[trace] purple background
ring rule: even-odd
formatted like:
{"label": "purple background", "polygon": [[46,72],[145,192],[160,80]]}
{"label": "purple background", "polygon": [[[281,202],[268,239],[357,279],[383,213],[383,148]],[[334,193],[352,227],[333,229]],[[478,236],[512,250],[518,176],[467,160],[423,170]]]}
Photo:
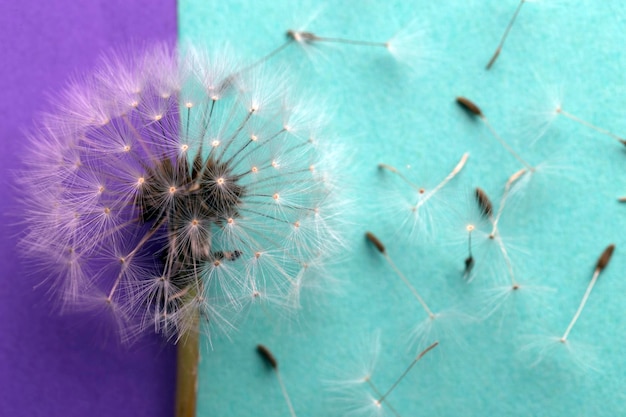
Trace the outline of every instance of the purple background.
{"label": "purple background", "polygon": [[173,416],[175,368],[174,349],[153,335],[130,347],[121,347],[112,342],[106,343],[99,330],[76,315],[60,316],[54,312],[44,288],[32,289],[42,278],[28,273],[28,266],[15,249],[19,208],[11,191],[10,173],[19,167],[19,155],[24,145],[22,131],[30,126],[36,113],[46,109],[46,94],[58,90],[73,72],[90,70],[100,53],[110,47],[135,42],[176,39],[176,0],[102,0],[83,2],[68,0],[4,0],[0,6],[0,46],[2,53],[0,60],[0,185],[4,190],[0,199],[0,416]]}

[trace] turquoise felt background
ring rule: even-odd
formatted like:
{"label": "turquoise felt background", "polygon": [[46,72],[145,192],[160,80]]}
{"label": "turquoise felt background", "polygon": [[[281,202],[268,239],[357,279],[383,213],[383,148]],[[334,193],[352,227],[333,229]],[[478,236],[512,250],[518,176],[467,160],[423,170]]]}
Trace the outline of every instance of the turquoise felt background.
{"label": "turquoise felt background", "polygon": [[[617,196],[626,195],[626,147],[564,118],[557,118],[544,137],[532,145],[543,118],[534,113],[551,107],[553,87],[562,87],[564,109],[609,130],[626,135],[624,90],[626,78],[625,29],[626,4],[619,0],[542,1],[525,4],[496,65],[490,72],[483,70],[514,10],[518,0],[366,1],[288,2],[180,0],[179,7],[180,39],[217,45],[227,42],[240,56],[253,60],[283,43],[285,29],[304,24],[319,10],[317,18],[306,28],[320,35],[384,41],[412,19],[426,30],[423,45],[428,52],[419,72],[397,62],[384,50],[323,44],[308,57],[296,44],[277,56],[269,65],[292,65],[292,82],[327,99],[333,131],[348,150],[343,175],[346,197],[355,202],[345,212],[348,248],[328,270],[338,282],[325,284],[328,290],[304,293],[302,310],[289,319],[276,310],[254,310],[229,338],[213,333],[211,347],[202,350],[198,416],[288,416],[275,376],[262,364],[254,350],[257,343],[268,345],[280,362],[281,373],[299,417],[343,415],[324,382],[345,374],[359,376],[359,367],[351,364],[368,357],[367,339],[379,329],[382,345],[373,381],[384,391],[417,353],[409,332],[425,315],[401,281],[363,238],[364,230],[371,230],[387,243],[389,253],[436,311],[451,307],[473,316],[494,280],[485,275],[466,285],[462,278],[465,235],[452,226],[461,224],[473,201],[466,196],[475,186],[483,187],[497,205],[506,179],[521,166],[494,141],[483,124],[470,118],[453,103],[456,95],[468,96],[480,106],[497,131],[535,165],[546,160],[553,168],[536,174],[526,193],[507,206],[500,229],[521,250],[513,254],[519,281],[551,287],[556,291],[538,294],[519,292],[502,310],[482,322],[454,322],[450,333],[438,335],[441,345],[421,362],[388,398],[401,416],[482,416],[486,415],[537,416],[612,416],[624,414],[626,276],[626,206],[617,202]],[[379,161],[395,165],[417,182],[432,186],[449,172],[464,152],[471,154],[465,169],[445,190],[433,219],[436,226],[431,241],[409,236],[392,204],[398,197],[388,189],[405,190],[397,177],[377,171]],[[569,338],[576,353],[593,359],[598,371],[583,370],[563,348],[534,367],[537,351],[525,352],[520,348],[547,335],[561,335],[576,309],[600,253],[611,241],[617,245],[616,254],[594,290],[585,311]]]}

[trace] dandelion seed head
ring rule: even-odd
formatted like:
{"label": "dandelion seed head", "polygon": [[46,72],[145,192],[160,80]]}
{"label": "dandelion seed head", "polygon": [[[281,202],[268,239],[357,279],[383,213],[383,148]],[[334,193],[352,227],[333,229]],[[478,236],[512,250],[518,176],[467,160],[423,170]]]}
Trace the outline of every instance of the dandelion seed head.
{"label": "dandelion seed head", "polygon": [[325,143],[321,113],[302,100],[295,100],[284,75],[248,69],[223,53],[212,54],[201,49],[178,50],[159,45],[139,53],[108,54],[93,73],[72,81],[55,99],[54,109],[40,120],[29,136],[31,144],[20,185],[24,192],[26,231],[22,243],[28,254],[36,257],[49,275],[50,288],[66,305],[111,304],[107,311],[120,314],[118,322],[126,336],[149,329],[177,339],[196,322],[195,316],[224,328],[232,328],[232,321],[249,298],[263,298],[283,307],[291,305],[313,270],[303,265],[316,264],[341,243],[336,212],[332,210],[337,184],[327,181],[329,164],[325,163],[329,149]]}

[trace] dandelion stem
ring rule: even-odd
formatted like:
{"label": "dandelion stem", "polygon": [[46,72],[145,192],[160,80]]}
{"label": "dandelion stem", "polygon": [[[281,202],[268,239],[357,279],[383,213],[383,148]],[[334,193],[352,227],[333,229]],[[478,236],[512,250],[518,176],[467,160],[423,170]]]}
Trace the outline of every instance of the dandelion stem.
{"label": "dandelion stem", "polygon": [[567,112],[563,110],[559,107],[556,112],[569,119],[598,132],[602,134],[606,135],[614,139],[619,142],[623,145],[626,145],[626,140],[607,130],[599,127],[577,117],[572,114]]}
{"label": "dandelion stem", "polygon": [[466,163],[470,153],[465,153],[451,172],[434,188],[422,199],[420,203],[423,204],[440,190],[461,171]]}
{"label": "dandelion stem", "polygon": [[366,237],[377,249],[385,258],[391,267],[394,271],[400,278],[410,290],[421,305],[430,318],[434,319],[436,316],[428,306],[417,290],[409,281],[405,276],[399,269],[388,254],[384,245],[374,234],[370,232],[366,232]]}
{"label": "dandelion stem", "polygon": [[[245,118],[226,142],[221,154],[222,158],[225,155],[228,149],[233,142],[244,128],[256,110],[256,108],[250,108]],[[229,164],[232,160],[228,160],[225,164]]]}
{"label": "dandelion stem", "polygon": [[492,57],[485,68],[488,70],[493,66],[499,55],[511,29],[514,24],[517,17],[522,7],[526,0],[521,0],[517,7],[505,30],[504,34],[503,34],[499,43]]}
{"label": "dandelion stem", "polygon": [[432,344],[421,352],[416,357],[411,363],[399,377],[385,393],[379,398],[378,403],[382,403],[385,399],[397,386],[406,376],[420,359],[437,346],[440,343],[437,341]]}
{"label": "dandelion stem", "polygon": [[204,105],[205,109],[204,107],[202,122],[202,130],[199,137],[201,145],[205,137],[209,128],[212,115],[217,99],[212,97],[211,101],[210,108],[208,110],[209,104],[207,101]]}
{"label": "dandelion stem", "polygon": [[409,281],[406,277],[398,268],[388,254],[384,254],[385,258],[396,273],[399,277],[405,284],[410,290],[421,305],[425,311],[431,319],[435,317],[435,315],[432,311],[428,306],[417,290]]}
{"label": "dandelion stem", "polygon": [[[438,192],[462,170],[469,157],[469,153],[465,153],[451,172],[436,186],[431,190],[417,203],[416,208],[424,204]],[[409,180],[393,166],[382,163],[378,165],[380,169],[385,169],[399,176],[402,180],[421,194],[424,192],[424,188],[420,187]]]}
{"label": "dandelion stem", "polygon": [[594,273],[592,278],[582,299],[576,312],[564,333],[560,340],[563,343],[565,343],[573,327],[577,321],[582,312],[590,294],[599,276],[600,271],[596,270]]}
{"label": "dandelion stem", "polygon": [[135,137],[146,154],[152,161],[156,161],[156,159],[151,151],[148,147],[145,140],[137,130],[137,129],[131,122],[128,117],[129,116],[125,114],[121,116],[127,126]]}
{"label": "dandelion stem", "polygon": [[239,73],[243,73],[252,69],[262,64],[270,59],[285,49],[293,43],[294,39],[290,36],[287,41],[267,54],[262,57],[256,61],[240,70]]}
{"label": "dandelion stem", "polygon": [[322,37],[316,35],[312,35],[314,36],[311,40],[316,42],[320,42],[341,43],[355,45],[365,46],[388,47],[388,42],[366,41],[346,39],[344,38]]}
{"label": "dandelion stem", "polygon": [[[481,210],[481,214],[489,219],[492,224],[492,230],[488,237],[492,240],[496,241],[505,261],[511,280],[512,287],[515,289],[519,288],[515,278],[512,264],[504,243],[498,233],[497,226],[505,205],[508,198],[511,186],[528,170],[522,169],[512,175],[508,180],[505,186],[505,190],[501,199],[499,208],[494,219],[493,214],[493,205],[485,192],[480,188],[476,188],[475,193],[477,202]],[[470,251],[470,256],[466,260],[466,276],[473,266],[473,259]],[[473,225],[469,225],[467,230],[471,233],[473,230]]]}
{"label": "dandelion stem", "polygon": [[568,337],[572,329],[579,318],[586,304],[591,292],[604,268],[607,266],[615,247],[612,243],[604,251],[598,260],[591,280],[585,292],[577,310],[560,340],[561,343],[566,343]]}
{"label": "dandelion stem", "polygon": [[297,417],[291,401],[281,376],[280,373],[276,367],[275,371],[281,390],[286,403],[289,409],[291,417]]}
{"label": "dandelion stem", "polygon": [[[370,378],[367,378],[366,381],[370,388],[374,393],[377,397],[382,398],[382,394],[380,390],[374,385]],[[397,417],[401,417],[399,414],[391,404],[387,401],[388,402],[385,402],[386,407]],[[377,400],[377,405],[381,405],[382,401],[381,399]]]}
{"label": "dandelion stem", "polygon": [[268,348],[263,345],[259,344],[257,347],[257,351],[264,361],[274,370],[284,398],[287,405],[289,409],[291,417],[297,417],[284,383],[280,374],[278,366],[278,362],[275,357]]}
{"label": "dandelion stem", "polygon": [[467,112],[472,117],[477,117],[481,119],[491,133],[502,146],[523,165],[529,170],[535,169],[516,152],[511,147],[495,130],[487,118],[478,105],[465,97],[457,96],[456,100],[457,104]]}
{"label": "dandelion stem", "polygon": [[126,269],[128,265],[137,252],[156,232],[165,221],[165,218],[158,223],[150,229],[150,231],[146,234],[129,254],[122,259],[122,265],[121,270],[117,277],[111,290],[107,298],[107,301],[111,301],[113,296],[119,285]]}
{"label": "dandelion stem", "polygon": [[511,175],[508,179],[499,205],[497,213],[492,222],[492,226],[493,224],[491,235],[495,236],[497,232],[497,227],[507,201],[510,195],[510,191],[513,184],[523,176],[528,170],[524,168]]}
{"label": "dandelion stem", "polygon": [[500,144],[516,159],[529,170],[533,170],[533,167],[526,161],[516,152],[513,149],[495,130],[491,124],[485,116],[481,114],[481,118],[488,129]]}
{"label": "dandelion stem", "polygon": [[[189,328],[180,338],[177,345],[177,378],[176,401],[176,417],[196,417],[196,403],[197,399],[199,351],[199,314],[196,310],[193,314],[191,325]],[[195,288],[191,290],[195,292]]]}
{"label": "dandelion stem", "polygon": [[520,287],[516,280],[515,277],[513,268],[512,263],[505,246],[504,243],[500,237],[497,237],[496,239],[506,264],[509,274],[511,281],[512,288],[516,289]]}
{"label": "dandelion stem", "polygon": [[190,120],[191,116],[191,106],[188,106],[187,109],[187,114],[185,124],[185,143],[189,142],[188,141],[189,131]]}
{"label": "dandelion stem", "polygon": [[[245,161],[248,156],[257,151],[262,147],[268,146],[272,141],[276,139],[281,137],[281,135],[287,131],[284,127],[282,129],[275,133],[271,135],[266,139],[260,142],[257,147],[252,149],[248,149],[244,155],[240,156],[238,160],[232,163],[233,169],[239,166],[241,162]],[[236,156],[240,154],[239,151]],[[248,141],[253,142],[254,140]],[[245,146],[247,147],[249,143]],[[233,157],[231,160],[235,158]]]}
{"label": "dandelion stem", "polygon": [[403,181],[416,190],[420,192],[423,192],[423,188],[422,188],[410,181],[410,180],[394,167],[390,165],[382,163],[381,163],[377,166],[381,169],[385,169],[395,174],[400,177]]}

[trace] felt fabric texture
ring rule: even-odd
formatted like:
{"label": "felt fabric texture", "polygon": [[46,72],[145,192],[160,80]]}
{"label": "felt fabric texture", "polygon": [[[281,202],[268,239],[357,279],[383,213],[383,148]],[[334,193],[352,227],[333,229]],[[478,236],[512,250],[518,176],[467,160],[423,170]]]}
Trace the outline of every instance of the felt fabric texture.
{"label": "felt fabric texture", "polygon": [[[294,316],[272,308],[253,310],[228,338],[216,332],[206,341],[201,362],[199,415],[289,415],[276,378],[254,351],[259,342],[272,349],[298,416],[346,415],[346,409],[366,408],[351,415],[367,415],[372,401],[364,384],[349,394],[336,395],[337,380],[362,376],[362,366],[373,353],[369,340],[379,330],[382,345],[372,379],[381,390],[388,388],[418,352],[410,334],[426,316],[405,286],[363,236],[369,229],[387,244],[388,253],[435,311],[452,311],[425,342],[440,340],[440,346],[423,359],[387,399],[400,415],[477,416],[491,415],[534,416],[589,415],[610,416],[623,414],[626,361],[623,347],[626,250],[626,209],[616,198],[626,193],[623,145],[560,115],[547,125],[559,99],[565,111],[619,134],[626,134],[623,93],[626,82],[623,19],[626,8],[621,1],[526,1],[495,66],[488,72],[484,69],[519,1],[515,0],[365,1],[289,2],[180,0],[178,5],[180,40],[214,46],[225,43],[250,62],[284,43],[286,29],[307,29],[321,36],[384,41],[406,25],[423,30],[413,47],[423,52],[421,58],[400,62],[383,49],[323,43],[304,48],[293,44],[266,64],[270,69],[287,68],[288,80],[305,94],[316,96],[335,134],[328,145],[345,147],[343,171],[338,178],[351,205],[344,210],[347,248],[327,270],[337,280],[319,284],[316,292],[303,290],[302,309]],[[507,179],[522,166],[495,139],[481,119],[470,117],[454,101],[464,95],[478,104],[495,130],[537,169],[528,184],[507,203],[499,228],[523,289],[505,298],[509,273],[488,249],[475,261],[482,274],[469,284],[462,279],[468,234],[463,228],[475,207],[473,188],[483,187],[497,208]],[[412,190],[389,172],[378,171],[379,162],[394,165],[420,186],[432,188],[447,175],[466,151],[471,155],[463,171],[433,199],[430,240],[411,230],[406,209],[415,197]],[[597,258],[609,242],[618,247],[565,346],[549,341],[563,333],[589,282]],[[488,318],[484,317],[495,306],[498,293],[503,305]],[[545,347],[555,348],[550,354],[541,354]]]}
{"label": "felt fabric texture", "polygon": [[175,1],[169,0],[157,2],[145,0],[134,1],[114,0],[81,2],[61,0],[4,2],[0,6],[0,43],[3,55],[0,65],[0,112],[3,120],[0,126],[0,181],[5,192],[0,199],[0,317],[0,416],[172,416],[174,406],[175,350],[156,336],[147,337],[131,347],[120,347],[113,332],[79,315],[59,315],[47,292],[47,283],[40,284],[44,276],[32,269],[28,259],[21,257],[16,245],[20,229],[20,207],[11,177],[19,172],[21,155],[26,145],[23,132],[30,127],[36,114],[48,108],[49,100],[73,75],[89,71],[95,66],[98,56],[109,49],[160,41],[175,42],[177,29]]}
{"label": "felt fabric texture", "polygon": [[[268,63],[269,68],[287,68],[289,79],[303,94],[317,97],[334,133],[329,146],[344,146],[344,170],[338,175],[350,205],[344,209],[347,248],[327,270],[332,279],[303,291],[302,307],[295,315],[271,308],[253,310],[229,337],[214,332],[203,344],[198,415],[288,415],[276,378],[254,351],[259,342],[272,349],[298,416],[344,415],[349,407],[369,406],[366,386],[336,396],[337,380],[362,376],[363,364],[373,355],[371,336],[380,333],[381,346],[372,380],[385,391],[419,351],[410,333],[425,315],[401,281],[362,236],[369,229],[385,242],[392,257],[436,312],[453,311],[427,339],[442,343],[419,363],[387,399],[401,415],[479,416],[488,415],[550,416],[571,415],[620,416],[624,402],[623,385],[626,362],[623,348],[626,238],[626,214],[616,197],[626,194],[623,145],[559,115],[538,139],[558,98],[566,111],[614,132],[624,134],[624,19],[626,7],[621,1],[527,1],[492,71],[484,69],[519,1],[515,0],[367,1],[288,2],[180,0],[178,6],[180,40],[217,46],[226,42],[241,57],[251,61],[283,43],[286,28],[308,29],[322,35],[384,41],[406,25],[423,30],[415,45],[423,59],[396,60],[384,50],[322,43],[306,50],[294,44]],[[3,3],[0,18],[0,43],[3,47],[0,154],[4,197],[0,198],[2,249],[0,253],[0,401],[2,414],[44,416],[123,415],[172,415],[174,386],[174,349],[152,336],[127,349],[106,341],[107,331],[80,316],[58,316],[47,297],[45,285],[32,289],[42,279],[31,272],[15,246],[19,229],[19,206],[9,180],[19,165],[23,134],[36,112],[46,110],[45,96],[62,86],[70,74],[90,69],[103,49],[135,42],[176,38],[175,2],[70,1]],[[467,239],[464,227],[475,204],[472,189],[481,186],[497,206],[507,178],[522,166],[496,142],[483,122],[464,113],[453,100],[461,94],[480,105],[494,129],[538,169],[526,188],[508,202],[500,227],[523,291],[511,295],[488,319],[494,288],[507,283],[507,273],[486,250],[476,264],[484,272],[468,285],[462,278]],[[431,239],[410,232],[405,203],[415,198],[399,178],[376,168],[381,161],[398,167],[413,181],[430,189],[450,172],[464,152],[471,154],[465,169],[433,200]],[[560,336],[577,308],[599,254],[609,242],[618,247],[570,337],[570,351],[559,345],[549,356],[540,354],[547,336]]]}

